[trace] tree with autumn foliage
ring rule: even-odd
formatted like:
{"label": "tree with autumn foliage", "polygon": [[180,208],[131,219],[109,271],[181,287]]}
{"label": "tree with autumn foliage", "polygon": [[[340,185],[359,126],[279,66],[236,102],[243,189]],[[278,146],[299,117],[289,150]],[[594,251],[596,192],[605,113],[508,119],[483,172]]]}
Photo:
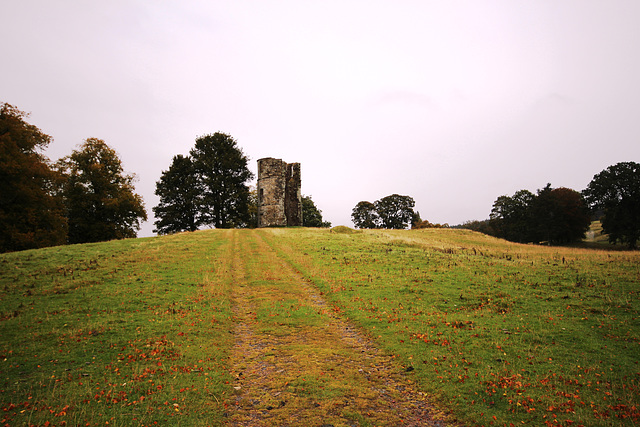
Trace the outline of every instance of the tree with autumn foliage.
{"label": "tree with autumn foliage", "polygon": [[42,153],[52,139],[49,135],[44,134],[39,128],[26,122],[28,114],[7,103],[2,103],[0,107],[0,252],[13,251],[57,245],[65,243],[67,226],[62,199],[56,191],[60,182],[60,177],[52,167],[49,161]]}
{"label": "tree with autumn foliage", "polygon": [[135,175],[129,175],[124,173],[121,161],[116,152],[102,140],[95,138],[88,138],[79,148],[58,162],[59,169],[65,178],[63,189],[69,228],[68,239],[69,243],[83,243],[135,237],[140,225],[147,217],[142,198],[134,192]]}

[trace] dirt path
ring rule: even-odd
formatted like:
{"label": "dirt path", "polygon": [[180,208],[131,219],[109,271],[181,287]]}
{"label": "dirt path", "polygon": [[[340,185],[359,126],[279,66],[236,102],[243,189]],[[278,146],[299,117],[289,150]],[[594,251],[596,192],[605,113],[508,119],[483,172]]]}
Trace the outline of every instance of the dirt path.
{"label": "dirt path", "polygon": [[393,364],[392,358],[377,349],[374,344],[345,319],[308,283],[262,239],[258,230],[233,230],[231,267],[234,286],[235,343],[231,364],[234,377],[234,395],[229,399],[228,426],[364,426],[393,425],[416,426],[444,426],[443,422],[432,420],[426,396],[417,391],[405,372]]}

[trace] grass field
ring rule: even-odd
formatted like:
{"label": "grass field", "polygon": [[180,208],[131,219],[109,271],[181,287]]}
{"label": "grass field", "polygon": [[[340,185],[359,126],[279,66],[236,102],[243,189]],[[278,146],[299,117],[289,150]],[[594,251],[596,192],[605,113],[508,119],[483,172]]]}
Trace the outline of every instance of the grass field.
{"label": "grass field", "polygon": [[[640,301],[640,252],[516,245],[465,230],[365,231],[296,228],[292,229],[215,230],[169,236],[53,248],[0,255],[0,425],[233,425],[250,416],[252,408],[241,404],[251,395],[262,425],[297,416],[306,424],[379,425],[381,420],[366,403],[366,385],[356,375],[338,374],[340,367],[381,366],[382,362],[351,354],[336,338],[335,329],[325,332],[326,316],[352,324],[380,350],[376,357],[396,367],[383,375],[405,374],[402,378],[430,401],[446,421],[470,425],[640,425]],[[248,380],[239,387],[239,376],[251,366],[277,366],[282,358],[300,374]],[[278,401],[244,391],[253,380],[254,391],[278,389]]]}

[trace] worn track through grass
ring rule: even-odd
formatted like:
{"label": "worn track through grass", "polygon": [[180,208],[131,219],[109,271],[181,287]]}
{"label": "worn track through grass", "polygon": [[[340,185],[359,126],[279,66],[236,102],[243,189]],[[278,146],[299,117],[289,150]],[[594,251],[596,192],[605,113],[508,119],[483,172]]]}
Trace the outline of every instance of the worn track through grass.
{"label": "worn track through grass", "polygon": [[233,230],[230,265],[234,282],[235,345],[232,352],[231,369],[235,379],[233,396],[228,399],[227,424],[234,426],[279,426],[308,425],[358,426],[375,425],[439,426],[445,424],[432,418],[432,410],[425,395],[418,391],[401,367],[394,363],[392,356],[383,353],[332,306],[324,300],[321,294],[271,248],[256,230]]}

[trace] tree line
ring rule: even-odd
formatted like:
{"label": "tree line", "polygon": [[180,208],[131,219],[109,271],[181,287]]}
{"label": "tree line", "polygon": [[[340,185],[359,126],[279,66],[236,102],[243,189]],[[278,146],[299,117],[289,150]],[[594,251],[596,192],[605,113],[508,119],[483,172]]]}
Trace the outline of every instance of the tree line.
{"label": "tree line", "polygon": [[[610,242],[626,244],[630,248],[635,249],[640,238],[640,164],[632,162],[623,162],[609,167],[595,176],[585,190],[580,192],[567,188],[552,188],[550,183],[535,194],[527,190],[519,190],[512,196],[499,196],[494,203],[488,220],[467,222],[457,227],[470,229],[515,242],[526,243],[545,243],[555,245],[569,244],[583,239],[594,217],[601,218],[602,227]],[[434,224],[420,218],[420,213],[414,210],[415,203],[413,197],[394,194],[373,202],[361,201],[352,210],[351,219],[357,229],[405,229],[410,225],[412,229],[448,227],[448,224]]]}
{"label": "tree line", "polygon": [[576,191],[566,188],[558,188],[552,189],[549,183],[544,188],[539,190],[534,194],[527,190],[517,191],[512,197],[506,196],[501,196],[494,202],[490,217],[489,225],[491,229],[486,233],[511,241],[525,243],[535,243],[546,242],[550,244],[567,244],[583,238],[591,223],[591,214],[581,194]]}
{"label": "tree line", "polygon": [[[125,173],[117,153],[102,140],[90,137],[69,155],[53,163],[41,153],[53,139],[25,120],[29,115],[4,102],[0,107],[0,252],[12,251],[64,244],[93,242],[134,237],[147,216],[142,197],[134,192],[135,175]],[[550,184],[534,194],[527,190],[519,190],[512,196],[501,196],[494,202],[489,220],[467,222],[461,226],[517,242],[564,244],[583,238],[595,213],[601,218],[603,230],[612,243],[623,243],[635,249],[640,238],[640,163],[624,162],[609,167],[596,175],[584,191],[580,192],[565,188],[551,188]],[[153,209],[156,218],[154,232],[161,234],[189,231],[208,226],[218,228],[257,226],[257,194],[247,183],[255,176],[248,168],[248,158],[230,135],[217,132],[199,137],[187,156],[175,155],[168,170],[163,171],[155,192],[161,200]],[[356,228],[404,229],[448,226],[422,220],[412,197],[392,194],[374,202],[361,201],[352,210],[351,217]],[[310,196],[302,196],[303,226],[330,227]]]}
{"label": "tree line", "polygon": [[482,221],[473,221],[465,223],[463,227],[515,242],[530,243],[567,244],[583,239],[593,219],[600,218],[603,232],[608,235],[609,242],[615,244],[620,243],[626,245],[631,249],[635,249],[640,238],[640,164],[633,162],[622,162],[611,166],[595,175],[587,187],[581,192],[566,188],[551,188],[550,183],[535,194],[527,190],[519,190],[512,196],[503,195],[497,198],[493,205],[489,219]]}

